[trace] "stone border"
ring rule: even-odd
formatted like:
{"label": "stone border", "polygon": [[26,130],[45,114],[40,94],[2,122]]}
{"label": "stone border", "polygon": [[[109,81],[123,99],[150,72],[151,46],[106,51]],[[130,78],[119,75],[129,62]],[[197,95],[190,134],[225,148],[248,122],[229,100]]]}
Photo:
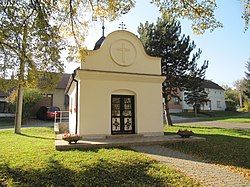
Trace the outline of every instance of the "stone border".
{"label": "stone border", "polygon": [[62,135],[58,135],[56,136],[55,145],[55,149],[60,151],[76,149],[85,150],[83,149],[98,148],[119,147],[126,147],[138,145],[155,145],[164,144],[170,142],[188,142],[205,141],[206,139],[201,137],[197,137],[193,136],[189,138],[181,138],[180,136],[176,135],[157,136],[145,137],[132,138],[106,139],[102,139],[84,140],[80,140],[75,144],[70,144],[66,141],[62,140]]}

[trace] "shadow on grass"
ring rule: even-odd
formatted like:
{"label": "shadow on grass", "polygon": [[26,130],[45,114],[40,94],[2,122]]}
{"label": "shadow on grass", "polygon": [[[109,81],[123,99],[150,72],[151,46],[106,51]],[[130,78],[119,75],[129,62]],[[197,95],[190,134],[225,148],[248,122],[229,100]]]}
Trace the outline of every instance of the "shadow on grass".
{"label": "shadow on grass", "polygon": [[[195,133],[196,129],[199,130],[203,130],[204,132],[211,129],[212,130],[224,130],[228,133],[237,134],[239,136],[245,136],[250,137],[250,130],[246,129],[232,129],[228,128],[226,129],[223,127],[217,127],[205,126],[191,125],[193,124],[188,125],[184,125],[178,124],[171,127],[176,127],[176,132],[164,132],[164,135],[168,135],[172,134],[170,135],[177,134],[175,133],[179,130],[177,129],[189,129],[194,131]],[[205,134],[200,134],[203,136],[206,134],[204,133]],[[197,133],[194,134],[197,135]],[[232,137],[231,135],[230,137]]]}
{"label": "shadow on grass", "polygon": [[126,163],[112,162],[101,158],[91,165],[84,165],[85,162],[79,163],[78,167],[70,169],[65,167],[62,163],[52,158],[50,158],[47,165],[44,169],[35,169],[33,168],[24,170],[23,168],[12,168],[5,164],[0,164],[0,186],[121,186],[119,185],[128,186],[155,186],[156,183],[159,186],[164,186],[167,184],[159,177],[153,177],[146,173],[150,167],[150,162],[130,163]]}
{"label": "shadow on grass", "polygon": [[50,140],[54,140],[54,138],[50,138],[39,136],[35,136],[22,133],[19,133],[21,134],[17,134],[25,137],[26,137],[38,139]]}
{"label": "shadow on grass", "polygon": [[[250,169],[250,161],[249,157],[250,153],[250,138],[235,137],[226,135],[216,134],[203,134],[195,133],[195,136],[202,137],[206,138],[206,141],[200,142],[185,142],[169,143],[165,144],[166,147],[186,153],[195,157],[199,159],[208,161],[212,163],[226,165],[239,167],[247,169]],[[250,134],[241,130],[233,130],[238,132],[240,134],[246,136]]]}

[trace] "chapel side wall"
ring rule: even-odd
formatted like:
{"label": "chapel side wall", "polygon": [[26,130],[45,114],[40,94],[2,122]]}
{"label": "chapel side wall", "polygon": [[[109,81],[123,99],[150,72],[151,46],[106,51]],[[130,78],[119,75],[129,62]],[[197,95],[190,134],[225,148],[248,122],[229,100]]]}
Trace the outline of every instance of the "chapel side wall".
{"label": "chapel side wall", "polygon": [[73,82],[69,91],[68,90],[69,100],[69,132],[71,133],[75,133],[76,123],[76,84],[74,83]]}
{"label": "chapel side wall", "polygon": [[79,131],[82,136],[87,138],[88,137],[105,138],[105,136],[110,134],[111,129],[109,125],[109,116],[111,115],[108,107],[110,102],[109,95],[109,89],[106,88],[100,81],[92,80],[81,80],[79,92],[80,90],[81,100],[79,103],[79,123],[80,121],[79,127]]}

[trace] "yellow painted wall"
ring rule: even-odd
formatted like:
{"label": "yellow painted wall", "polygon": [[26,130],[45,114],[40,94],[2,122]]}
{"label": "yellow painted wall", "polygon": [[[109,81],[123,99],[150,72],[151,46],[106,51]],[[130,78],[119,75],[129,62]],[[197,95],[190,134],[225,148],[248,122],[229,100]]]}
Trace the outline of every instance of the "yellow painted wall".
{"label": "yellow painted wall", "polygon": [[[134,95],[135,99],[135,134],[144,134],[145,136],[156,135],[163,135],[162,98],[162,83],[165,78],[161,76],[160,58],[151,57],[146,54],[140,40],[132,33],[125,31],[116,31],[108,35],[100,49],[94,51],[90,51],[84,62],[82,62],[80,69],[76,70],[75,78],[78,82],[79,89],[78,94],[79,99],[78,104],[78,112],[79,132],[83,137],[98,138],[105,138],[106,135],[111,135],[111,94],[128,95]],[[70,97],[74,99],[74,93],[76,89],[76,85],[72,83],[69,93]],[[70,126],[74,126],[72,114],[70,121]]]}
{"label": "yellow painted wall", "polygon": [[[161,75],[161,69],[160,58],[152,57],[147,55],[142,44],[138,38],[133,34],[127,31],[123,31],[119,30],[111,33],[105,39],[101,48],[97,50],[89,51],[89,55],[86,57],[86,61],[81,63],[81,69],[98,70],[105,71],[124,72],[128,73],[151,74],[155,75],[156,74]],[[122,43],[124,43],[124,48],[128,48],[130,50],[131,54],[127,52],[124,54],[125,58],[128,62],[127,63],[119,62],[118,58],[122,58],[121,53],[118,49],[122,47]],[[121,56],[115,56],[114,53],[119,55]]]}
{"label": "yellow painted wall", "polygon": [[123,81],[119,81],[121,74],[113,74],[113,77],[108,73],[104,72],[97,74],[96,73],[82,70],[78,70],[77,74],[80,81],[80,91],[79,93],[81,100],[79,108],[80,134],[85,136],[92,135],[103,136],[111,134],[111,94],[118,94],[131,95],[133,92],[135,96],[135,124],[136,128],[135,130],[137,134],[154,135],[163,135],[162,110],[161,88],[162,76],[150,76],[124,75]]}
{"label": "yellow painted wall", "polygon": [[55,89],[54,93],[53,94],[53,106],[57,106],[61,109],[60,110],[64,111],[69,109],[67,107],[66,108],[64,104],[65,100],[65,90],[61,89]]}

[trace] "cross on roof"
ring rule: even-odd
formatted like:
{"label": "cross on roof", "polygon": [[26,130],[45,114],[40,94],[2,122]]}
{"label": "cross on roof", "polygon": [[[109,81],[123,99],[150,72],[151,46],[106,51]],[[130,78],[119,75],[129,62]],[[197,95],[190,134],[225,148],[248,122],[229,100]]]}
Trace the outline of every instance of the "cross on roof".
{"label": "cross on roof", "polygon": [[126,30],[128,28],[124,27],[126,26],[122,21],[120,25],[119,23],[120,26],[118,28],[122,30]]}

